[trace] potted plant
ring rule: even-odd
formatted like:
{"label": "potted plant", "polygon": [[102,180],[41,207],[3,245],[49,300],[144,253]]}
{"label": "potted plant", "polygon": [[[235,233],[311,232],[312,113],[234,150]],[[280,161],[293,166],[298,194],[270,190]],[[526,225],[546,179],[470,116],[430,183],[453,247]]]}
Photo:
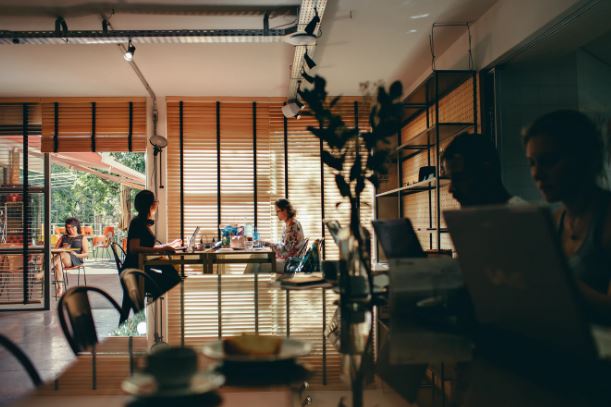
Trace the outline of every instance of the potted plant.
{"label": "potted plant", "polygon": [[369,84],[362,85],[370,105],[368,129],[364,130],[348,126],[341,116],[334,110],[341,97],[329,98],[326,89],[326,80],[316,75],[313,88],[299,91],[308,108],[306,114],[314,116],[318,123],[317,127],[309,126],[308,130],[323,142],[322,161],[332,169],[337,187],[341,195],[350,206],[350,222],[348,230],[340,245],[340,268],[339,272],[340,304],[340,352],[350,356],[353,406],[362,406],[363,366],[367,360],[366,354],[371,353],[372,331],[371,311],[373,295],[373,280],[371,271],[370,236],[366,229],[362,227],[360,220],[361,195],[369,182],[376,188],[379,183],[379,176],[388,173],[387,165],[390,152],[388,138],[396,135],[400,130],[403,118],[402,85],[397,80],[387,89],[377,84],[375,98],[368,95]]}

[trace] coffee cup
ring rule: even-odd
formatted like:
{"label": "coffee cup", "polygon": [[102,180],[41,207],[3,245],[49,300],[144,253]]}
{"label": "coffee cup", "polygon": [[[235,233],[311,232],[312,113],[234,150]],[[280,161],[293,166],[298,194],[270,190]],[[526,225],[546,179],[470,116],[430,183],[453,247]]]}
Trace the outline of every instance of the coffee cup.
{"label": "coffee cup", "polygon": [[147,366],[146,371],[154,377],[157,383],[158,389],[169,389],[184,388],[190,385],[192,377],[197,371],[197,354],[192,348],[182,347],[163,347],[150,354],[147,358]]}

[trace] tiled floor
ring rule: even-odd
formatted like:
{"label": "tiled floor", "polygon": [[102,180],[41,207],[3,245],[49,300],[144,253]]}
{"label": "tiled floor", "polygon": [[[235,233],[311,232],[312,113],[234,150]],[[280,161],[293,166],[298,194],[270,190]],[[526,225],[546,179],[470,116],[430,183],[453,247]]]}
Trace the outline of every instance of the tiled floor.
{"label": "tiled floor", "polygon": [[[0,333],[8,337],[20,346],[23,351],[29,356],[45,381],[53,379],[75,358],[65,339],[59,324],[56,313],[56,301],[52,299],[50,311],[0,312]],[[16,360],[4,349],[0,347],[0,405],[7,404],[33,388],[32,384],[27,375]],[[114,262],[106,261],[94,261],[87,264],[87,279],[88,285],[99,287],[106,291],[121,304],[121,291]],[[105,299],[93,294],[90,297],[97,329],[100,338],[117,326],[119,317],[117,313]],[[70,279],[71,285],[77,281]]]}

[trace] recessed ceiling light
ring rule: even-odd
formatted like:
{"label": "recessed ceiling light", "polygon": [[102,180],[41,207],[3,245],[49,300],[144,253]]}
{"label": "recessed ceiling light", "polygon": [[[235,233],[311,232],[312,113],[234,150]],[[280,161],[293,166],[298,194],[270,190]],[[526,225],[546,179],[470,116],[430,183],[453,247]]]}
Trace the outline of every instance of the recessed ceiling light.
{"label": "recessed ceiling light", "polygon": [[430,14],[428,13],[423,13],[425,14],[413,15],[409,17],[412,19],[421,19],[429,17]]}
{"label": "recessed ceiling light", "polygon": [[411,29],[406,33],[415,33],[418,31],[415,29]]}

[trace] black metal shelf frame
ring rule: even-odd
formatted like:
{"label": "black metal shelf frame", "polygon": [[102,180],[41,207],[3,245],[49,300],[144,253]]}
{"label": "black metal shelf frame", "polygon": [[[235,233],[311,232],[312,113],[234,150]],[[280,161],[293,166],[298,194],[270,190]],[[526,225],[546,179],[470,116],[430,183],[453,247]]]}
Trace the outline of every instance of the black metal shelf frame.
{"label": "black metal shelf frame", "polygon": [[[402,143],[400,131],[397,135],[396,147],[391,156],[396,165],[398,184],[402,183],[403,177],[402,165],[404,161],[411,159],[420,154],[426,154],[426,161],[428,166],[435,165],[435,178],[381,192],[376,190],[376,201],[380,198],[397,198],[397,213],[400,218],[404,216],[402,197],[423,192],[428,192],[428,203],[429,221],[426,229],[429,233],[429,248],[433,249],[433,234],[436,235],[436,249],[441,249],[441,233],[447,233],[447,228],[441,228],[441,188],[449,182],[441,176],[440,158],[440,144],[467,130],[477,131],[477,91],[476,70],[433,70],[430,76],[411,92],[404,100],[404,115],[403,126],[407,125],[418,116],[424,113],[426,117],[426,128],[406,141]],[[473,110],[472,121],[466,122],[433,122],[433,118],[438,121],[441,100],[461,85],[469,80],[473,81],[473,94],[472,98]],[[380,216],[377,201],[376,203],[376,217]]]}

